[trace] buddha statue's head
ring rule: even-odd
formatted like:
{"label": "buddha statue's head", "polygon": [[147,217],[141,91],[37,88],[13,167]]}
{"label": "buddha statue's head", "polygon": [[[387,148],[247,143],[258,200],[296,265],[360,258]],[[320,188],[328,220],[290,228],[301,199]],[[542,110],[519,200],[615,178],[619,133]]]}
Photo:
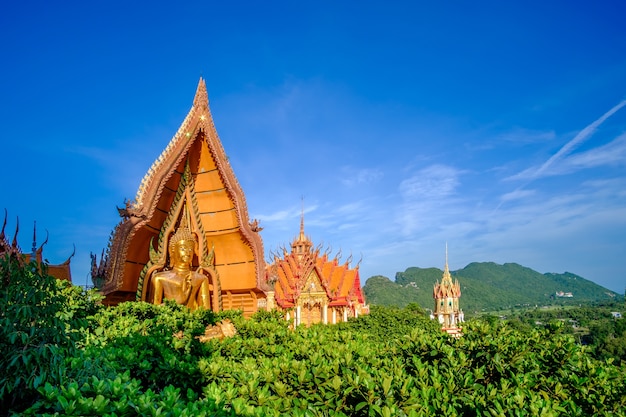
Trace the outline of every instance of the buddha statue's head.
{"label": "buddha statue's head", "polygon": [[183,225],[178,228],[175,233],[170,239],[168,247],[170,258],[170,266],[177,268],[188,268],[191,264],[196,242],[196,237],[187,226]]}

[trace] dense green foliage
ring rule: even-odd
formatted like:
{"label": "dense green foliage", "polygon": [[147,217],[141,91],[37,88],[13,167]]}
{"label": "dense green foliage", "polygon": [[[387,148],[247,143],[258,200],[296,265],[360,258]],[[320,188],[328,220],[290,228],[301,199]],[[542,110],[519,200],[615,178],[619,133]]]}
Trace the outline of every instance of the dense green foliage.
{"label": "dense green foliage", "polygon": [[82,339],[81,330],[87,326],[86,317],[95,312],[97,308],[95,303],[99,296],[92,293],[83,294],[81,289],[66,282],[59,281],[47,275],[45,265],[40,270],[35,262],[24,266],[14,258],[6,256],[0,259],[0,368],[2,372],[0,379],[0,414],[6,413],[9,408],[15,408],[28,403],[38,396],[37,389],[47,381],[58,385],[64,378],[62,363],[65,357],[73,356],[78,352],[74,345]]}
{"label": "dense green foliage", "polygon": [[[547,305],[576,305],[582,303],[620,298],[617,294],[577,275],[566,272],[562,274],[549,273],[543,274],[514,263],[508,263],[501,265],[490,262],[469,264],[465,268],[451,272],[452,277],[459,280],[462,292],[461,305],[468,317],[479,312]],[[433,304],[432,291],[436,280],[440,281],[444,272],[436,268],[422,268],[412,267],[397,273],[394,281],[382,276],[371,277],[365,283],[364,292],[370,304],[404,307],[413,301],[429,309]],[[554,296],[557,291],[573,293],[573,298],[559,298]]]}
{"label": "dense green foliage", "polygon": [[[626,319],[621,317],[621,313],[626,310],[624,303],[611,302],[597,305],[565,308],[540,308],[523,311],[507,318],[509,325],[524,329],[558,325],[563,333],[568,333],[574,336],[579,343],[586,345],[593,356],[599,359],[611,359],[626,366]],[[618,313],[617,318],[612,314]]]}
{"label": "dense green foliage", "polygon": [[[157,306],[141,303],[128,303],[104,310],[88,293],[73,294],[68,301],[52,297],[58,290],[46,288],[50,295],[45,305],[54,304],[64,325],[56,329],[59,347],[70,337],[74,343],[49,355],[33,353],[42,367],[29,369],[24,384],[34,395],[18,397],[3,384],[4,399],[13,398],[12,409],[26,415],[193,416],[402,416],[465,415],[471,416],[540,415],[626,415],[626,368],[593,358],[574,338],[555,327],[516,327],[499,320],[474,320],[466,324],[464,337],[456,340],[439,331],[416,304],[403,308],[372,307],[371,314],[337,325],[291,328],[279,312],[260,313],[248,320],[233,312],[215,315],[205,311],[192,312],[173,303]],[[206,325],[229,316],[239,332],[235,337],[201,343],[197,338]],[[3,329],[2,356],[22,342],[4,336],[8,331]],[[39,370],[54,366],[59,376],[42,378],[35,383]]]}

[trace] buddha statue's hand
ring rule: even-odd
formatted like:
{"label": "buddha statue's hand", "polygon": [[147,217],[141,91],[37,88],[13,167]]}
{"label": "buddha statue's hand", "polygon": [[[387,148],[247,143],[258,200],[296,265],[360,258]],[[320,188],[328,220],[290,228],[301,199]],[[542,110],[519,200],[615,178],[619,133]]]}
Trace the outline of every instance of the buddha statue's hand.
{"label": "buddha statue's hand", "polygon": [[185,296],[187,299],[192,290],[192,272],[188,272],[182,282],[182,292]]}

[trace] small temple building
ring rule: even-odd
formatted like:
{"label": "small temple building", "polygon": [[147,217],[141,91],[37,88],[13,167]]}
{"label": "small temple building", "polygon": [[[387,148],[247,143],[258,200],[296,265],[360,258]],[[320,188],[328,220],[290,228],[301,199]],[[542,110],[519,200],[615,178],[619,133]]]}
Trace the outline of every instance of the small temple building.
{"label": "small temple building", "polygon": [[294,326],[319,323],[334,324],[369,312],[369,308],[365,303],[365,299],[361,288],[358,265],[354,268],[350,268],[350,259],[342,263],[338,255],[331,257],[328,252],[320,253],[321,247],[313,248],[313,242],[304,234],[304,216],[302,215],[299,235],[292,240],[290,253],[283,247],[283,257],[275,255],[273,263],[267,267],[267,280],[273,291],[268,291],[268,302],[280,309],[287,310],[287,320],[293,320]]}
{"label": "small temple building", "polygon": [[131,300],[154,302],[166,298],[174,298],[183,304],[208,306],[214,311],[241,309],[246,317],[267,305],[263,289],[265,269],[263,248],[258,221],[249,220],[245,197],[232,169],[215,128],[210,110],[205,81],[201,78],[198,85],[191,109],[173,138],[145,175],[133,200],[125,202],[125,208],[118,208],[121,218],[111,235],[108,247],[98,263],[95,255],[92,255],[92,280],[105,296],[104,304],[112,305]]}
{"label": "small temple building", "polygon": [[[22,260],[26,265],[35,259],[40,269],[44,264],[43,249],[49,240],[47,236],[45,241],[37,248],[36,229],[36,221],[33,230],[33,243],[31,253],[23,253],[17,242],[17,237],[19,230],[19,220],[18,220],[14,237],[10,244],[5,232],[7,218],[7,214],[5,210],[5,217],[2,228],[0,232],[0,257],[4,256],[8,254]],[[65,262],[58,264],[46,264],[47,274],[61,280],[72,281],[71,270],[71,259],[75,253],[72,253]]]}
{"label": "small temple building", "polygon": [[448,253],[446,244],[446,257],[444,270],[441,283],[437,280],[434,286],[433,295],[435,307],[431,318],[438,320],[442,327],[442,330],[453,336],[458,337],[462,335],[462,328],[460,324],[464,321],[464,315],[459,306],[459,299],[461,295],[460,285],[458,280],[452,281],[448,265]]}

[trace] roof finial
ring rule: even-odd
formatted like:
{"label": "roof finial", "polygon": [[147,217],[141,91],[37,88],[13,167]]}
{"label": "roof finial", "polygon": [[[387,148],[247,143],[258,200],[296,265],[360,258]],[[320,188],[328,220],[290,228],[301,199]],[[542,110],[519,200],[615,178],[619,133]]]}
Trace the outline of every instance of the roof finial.
{"label": "roof finial", "polygon": [[14,237],[12,243],[12,247],[13,249],[17,249],[19,248],[17,240],[17,236],[19,232],[19,217],[17,217],[16,222],[16,228]]}
{"label": "roof finial", "polygon": [[300,230],[299,234],[292,243],[292,253],[297,253],[299,257],[306,253],[310,253],[313,244],[307,237],[304,232],[304,198],[302,195],[301,221],[300,224]]}
{"label": "roof finial", "polygon": [[206,87],[206,83],[202,77],[200,77],[196,93],[194,99],[193,103],[194,107],[208,107],[208,95]]}
{"label": "roof finial", "polygon": [[447,241],[445,247],[446,247],[445,256],[445,262],[444,271],[442,279],[442,284],[443,286],[444,282],[448,283],[448,281],[451,285],[451,276],[449,271],[448,260],[448,248]]}
{"label": "roof finial", "polygon": [[0,232],[0,239],[5,238],[5,228],[7,223],[7,219],[8,213],[7,209],[5,207],[5,215],[3,224],[2,228]]}
{"label": "roof finial", "polygon": [[33,238],[32,251],[32,259],[35,259],[36,257],[37,248],[36,239],[36,219],[34,222]]}
{"label": "roof finial", "polygon": [[301,196],[301,214],[300,231],[299,241],[303,241],[305,240],[304,227],[304,198],[305,197]]}

